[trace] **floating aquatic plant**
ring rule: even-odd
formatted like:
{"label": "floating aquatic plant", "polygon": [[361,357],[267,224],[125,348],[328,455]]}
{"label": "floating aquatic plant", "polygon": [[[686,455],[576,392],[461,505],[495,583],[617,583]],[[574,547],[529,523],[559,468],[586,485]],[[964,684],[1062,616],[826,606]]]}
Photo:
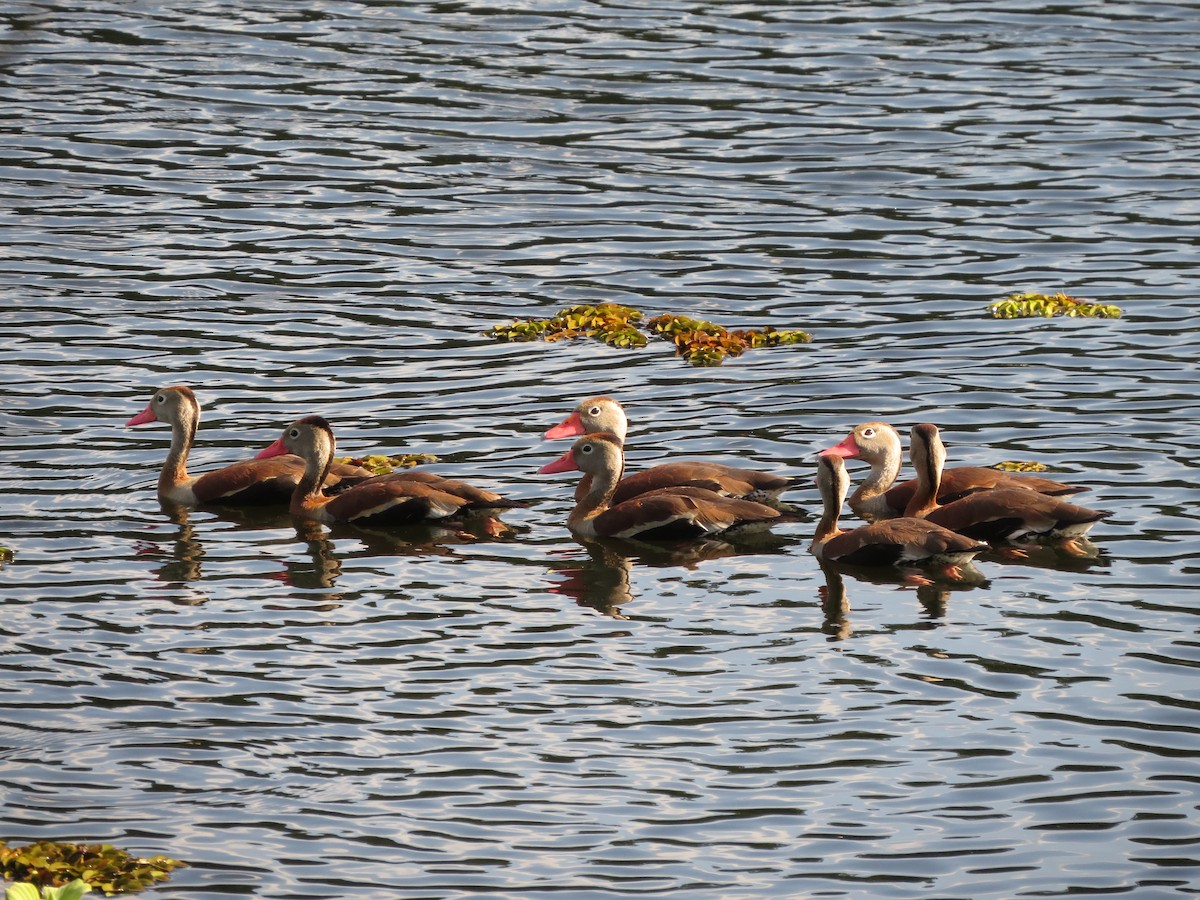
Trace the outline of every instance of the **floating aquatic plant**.
{"label": "floating aquatic plant", "polygon": [[646,344],[645,336],[636,328],[643,314],[635,309],[617,304],[606,303],[593,306],[575,306],[561,310],[551,319],[517,322],[491,328],[485,334],[498,340],[513,341],[530,341],[539,339],[554,341],[588,336],[620,347],[639,346]]}
{"label": "floating aquatic plant", "polygon": [[1042,463],[1031,461],[1004,461],[993,465],[992,468],[1002,471],[1018,473],[1039,472],[1049,471],[1050,467]]}
{"label": "floating aquatic plant", "polygon": [[78,879],[109,896],[138,891],[168,878],[172,870],[186,864],[163,856],[139,858],[108,844],[82,844],[48,841],[41,841],[19,847],[10,847],[0,840],[0,878],[25,882],[44,887],[60,887]]}
{"label": "floating aquatic plant", "polygon": [[1114,305],[1107,305],[1070,297],[1062,292],[1050,295],[1033,292],[1018,292],[991,304],[989,308],[994,318],[1044,317],[1049,318],[1058,316],[1104,318],[1119,318],[1122,314],[1121,309]]}
{"label": "floating aquatic plant", "polygon": [[[553,318],[513,323],[491,328],[484,333],[497,340],[516,341],[544,340],[551,341],[589,337],[622,348],[642,347],[648,343],[647,337],[639,328],[643,315],[639,310],[617,304],[601,304],[594,306],[577,306],[560,310]],[[678,353],[695,366],[719,365],[728,356],[737,356],[752,348],[812,341],[811,335],[801,331],[778,331],[769,326],[763,329],[730,331],[714,323],[678,315],[663,314],[645,322],[647,328],[675,345]]]}
{"label": "floating aquatic plant", "polygon": [[674,343],[678,353],[694,365],[703,366],[720,365],[726,356],[739,356],[749,348],[811,342],[811,335],[802,331],[778,331],[769,325],[760,330],[728,330],[721,326],[705,320],[696,320],[680,315],[662,314],[647,321],[647,327]]}
{"label": "floating aquatic plant", "polygon": [[376,475],[389,473],[398,469],[410,468],[423,464],[436,462],[438,457],[427,454],[413,453],[409,454],[393,455],[374,454],[361,457],[343,457],[335,460],[340,463],[358,466],[369,470]]}
{"label": "floating aquatic plant", "polygon": [[6,889],[5,900],[80,900],[85,893],[91,892],[91,887],[79,878],[61,887],[44,886],[40,893],[35,885],[27,882],[16,883]]}

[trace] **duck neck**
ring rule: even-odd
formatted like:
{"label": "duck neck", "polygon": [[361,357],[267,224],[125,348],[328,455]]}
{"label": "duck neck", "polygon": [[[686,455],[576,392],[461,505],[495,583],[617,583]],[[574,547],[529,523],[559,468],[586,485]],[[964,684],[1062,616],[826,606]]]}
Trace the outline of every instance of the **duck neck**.
{"label": "duck neck", "polygon": [[850,506],[858,512],[861,508],[870,509],[879,504],[884,504],[882,497],[898,478],[902,463],[902,452],[899,446],[889,447],[872,461],[869,473],[858,486],[850,498]]}
{"label": "duck neck", "polygon": [[305,469],[294,490],[290,506],[293,515],[304,515],[328,503],[329,499],[321,492],[334,458],[335,447],[326,440],[319,440],[312,448],[312,452],[304,454]]}
{"label": "duck neck", "polygon": [[945,448],[936,432],[930,435],[915,428],[911,436],[910,455],[915,470],[918,486],[903,514],[912,517],[923,517],[940,507],[937,499],[945,456]]}
{"label": "duck neck", "polygon": [[599,472],[586,474],[584,478],[587,482],[586,492],[578,501],[568,517],[568,526],[573,528],[580,523],[594,518],[609,509],[612,498],[623,475],[624,464],[623,459],[614,467],[606,467]]}
{"label": "duck neck", "polygon": [[160,496],[169,496],[174,489],[188,482],[187,463],[198,429],[199,412],[197,408],[181,403],[178,414],[171,420],[171,442],[167,457],[159,476],[158,489]]}
{"label": "duck neck", "polygon": [[840,459],[835,462],[823,459],[820,463],[822,470],[817,474],[822,503],[822,515],[815,528],[810,550],[820,557],[823,546],[831,539],[842,533],[838,523],[846,492],[848,480]]}
{"label": "duck neck", "polygon": [[815,553],[830,540],[842,532],[839,525],[840,510],[833,507],[830,502],[826,501],[822,515],[814,530],[812,541],[812,547]]}

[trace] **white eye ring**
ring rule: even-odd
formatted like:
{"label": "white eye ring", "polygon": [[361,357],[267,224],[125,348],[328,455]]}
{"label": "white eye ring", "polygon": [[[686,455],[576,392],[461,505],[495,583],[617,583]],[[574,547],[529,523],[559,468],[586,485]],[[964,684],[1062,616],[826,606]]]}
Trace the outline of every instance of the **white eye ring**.
{"label": "white eye ring", "polygon": [[595,416],[600,414],[602,410],[599,406],[594,406],[589,409],[589,415]]}
{"label": "white eye ring", "polygon": [[862,430],[861,435],[866,438],[870,438],[876,435],[875,429],[871,428],[867,428]]}
{"label": "white eye ring", "polygon": [[593,445],[589,443],[590,444],[585,444],[580,448],[581,452],[586,454],[593,452]]}
{"label": "white eye ring", "polygon": [[289,431],[288,436],[292,438],[297,438],[301,435],[299,429],[294,428]]}
{"label": "white eye ring", "polygon": [[167,398],[165,394],[158,394],[155,398],[156,402],[160,403],[165,403]]}

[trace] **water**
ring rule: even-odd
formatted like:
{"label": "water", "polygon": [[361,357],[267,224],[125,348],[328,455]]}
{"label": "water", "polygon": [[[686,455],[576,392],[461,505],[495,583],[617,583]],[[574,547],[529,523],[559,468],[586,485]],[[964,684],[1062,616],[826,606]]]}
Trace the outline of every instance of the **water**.
{"label": "water", "polygon": [[[190,863],[147,896],[300,898],[526,896],[866,897],[1192,896],[1200,892],[1197,742],[1197,396],[1196,229],[1200,215],[1200,20],[1187,3],[481,4],[100,1],[9,3],[0,13],[3,402],[0,406],[0,543],[16,552],[1,570],[4,838],[101,841]],[[813,453],[867,419],[941,424],[954,463],[1041,460],[1115,515],[1094,531],[1095,557],[982,558],[976,584],[915,589],[886,574],[827,576],[806,552],[817,500],[808,486],[791,494],[804,512],[773,547],[687,556],[589,551],[566,533],[571,479],[534,473],[565,448],[540,439],[583,395],[618,395],[632,412],[631,464],[702,455],[811,475]],[[167,447],[164,428],[122,428],[158,385],[190,383],[206,408],[192,471],[247,456],[301,414],[327,415],[345,452],[435,452],[435,467],[532,502],[500,540],[421,542],[407,535],[302,528],[280,512],[166,514],[152,486]],[[659,343],[636,353],[587,344],[492,344],[487,327],[598,300],[815,334],[811,345],[755,351],[716,369],[690,369]],[[984,307],[1013,290],[1058,290],[1123,307],[1120,321],[991,321]]]}

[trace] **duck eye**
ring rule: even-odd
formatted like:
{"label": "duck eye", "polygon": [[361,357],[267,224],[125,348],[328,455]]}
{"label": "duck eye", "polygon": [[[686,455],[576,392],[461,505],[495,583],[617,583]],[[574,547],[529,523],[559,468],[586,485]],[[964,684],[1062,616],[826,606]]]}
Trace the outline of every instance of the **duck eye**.
{"label": "duck eye", "polygon": [[155,401],[160,404],[165,403],[167,399],[165,394],[159,394],[155,396]]}
{"label": "duck eye", "polygon": [[601,414],[601,408],[598,406],[594,406],[589,409],[589,415],[595,416]]}
{"label": "duck eye", "polygon": [[594,448],[592,444],[588,443],[581,446],[580,451],[585,454],[592,453]]}
{"label": "duck eye", "polygon": [[299,437],[300,433],[299,429],[294,428],[289,430],[288,436],[294,439]]}
{"label": "duck eye", "polygon": [[861,432],[861,436],[868,439],[875,436],[875,428],[864,428]]}

